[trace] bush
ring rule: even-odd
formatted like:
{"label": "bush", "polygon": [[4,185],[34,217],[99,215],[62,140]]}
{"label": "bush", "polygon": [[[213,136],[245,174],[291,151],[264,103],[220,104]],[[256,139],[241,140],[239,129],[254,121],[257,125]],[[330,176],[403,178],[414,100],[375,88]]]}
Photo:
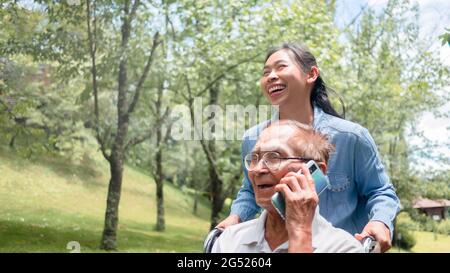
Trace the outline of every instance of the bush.
{"label": "bush", "polygon": [[436,229],[437,233],[448,235],[450,235],[450,220],[448,219],[446,220],[441,221],[436,225]]}
{"label": "bush", "polygon": [[428,221],[420,216],[417,218],[418,215],[414,215],[416,220],[413,219],[407,211],[403,211],[397,215],[396,222],[396,235],[394,239],[394,245],[403,249],[410,250],[416,244],[416,240],[414,236],[411,231],[420,230],[422,225],[421,221],[416,221],[421,219],[424,223]]}
{"label": "bush", "polygon": [[411,231],[415,231],[420,230],[420,226],[421,226],[419,222],[415,221],[411,218],[409,213],[405,211],[403,211],[397,215],[396,222],[397,220],[397,225],[401,225],[402,226],[406,229]]}
{"label": "bush", "polygon": [[[450,235],[450,219],[438,221],[432,219],[428,216],[415,210],[409,212],[412,220],[419,224],[418,230],[419,229],[420,230],[437,233],[441,234]],[[416,230],[418,229],[413,229]]]}
{"label": "bush", "polygon": [[416,240],[414,236],[409,230],[406,225],[402,224],[398,224],[396,234],[397,234],[397,238],[394,243],[394,245],[403,249],[410,250],[416,244]]}

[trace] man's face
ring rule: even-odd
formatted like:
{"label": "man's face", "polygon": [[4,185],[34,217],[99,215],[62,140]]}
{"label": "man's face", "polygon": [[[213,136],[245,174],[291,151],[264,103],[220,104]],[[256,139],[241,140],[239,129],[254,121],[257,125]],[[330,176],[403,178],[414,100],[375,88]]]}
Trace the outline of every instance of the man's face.
{"label": "man's face", "polygon": [[[306,163],[298,160],[282,160],[277,170],[272,170],[267,167],[261,159],[254,170],[248,172],[249,177],[254,189],[256,201],[260,206],[268,210],[274,210],[274,209],[271,203],[271,197],[275,192],[274,188],[287,173],[291,171],[297,172],[300,168],[301,163]],[[258,154],[260,159],[266,152],[275,152],[279,153],[281,157],[298,157],[303,155],[297,153],[289,144],[289,140],[294,132],[293,128],[287,125],[273,125],[262,132],[254,148],[253,152]]]}

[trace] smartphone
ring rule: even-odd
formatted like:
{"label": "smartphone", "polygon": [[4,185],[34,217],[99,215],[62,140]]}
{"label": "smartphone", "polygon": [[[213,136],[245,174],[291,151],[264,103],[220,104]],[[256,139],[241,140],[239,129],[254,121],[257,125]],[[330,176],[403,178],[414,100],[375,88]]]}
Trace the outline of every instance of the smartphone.
{"label": "smartphone", "polygon": [[[309,171],[313,178],[315,184],[315,188],[318,195],[319,196],[327,189],[331,186],[327,176],[323,173],[315,161],[311,160],[306,164]],[[271,199],[273,205],[282,218],[285,219],[285,202],[283,194],[280,192],[276,192]]]}

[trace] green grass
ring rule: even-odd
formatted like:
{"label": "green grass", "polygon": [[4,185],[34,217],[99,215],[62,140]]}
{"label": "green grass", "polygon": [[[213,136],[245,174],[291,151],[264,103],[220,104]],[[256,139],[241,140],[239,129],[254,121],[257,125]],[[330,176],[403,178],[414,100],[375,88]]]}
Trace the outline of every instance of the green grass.
{"label": "green grass", "polygon": [[413,233],[417,241],[416,245],[412,248],[412,252],[420,253],[424,253],[433,252],[440,253],[444,252],[446,253],[450,253],[450,236],[447,235],[437,234],[431,232],[419,231],[412,232]]}
{"label": "green grass", "polygon": [[[8,150],[0,149],[0,252],[70,252],[66,247],[68,242],[75,241],[80,243],[82,252],[99,252],[99,244],[103,227],[109,171],[106,164],[102,163],[89,162],[83,165],[73,165],[57,157],[45,157],[32,160],[27,160],[8,152]],[[166,232],[155,232],[156,210],[155,183],[150,177],[134,169],[125,167],[119,215],[118,252],[201,252],[204,238],[208,232],[210,211],[203,201],[199,206],[197,215],[192,214],[193,199],[168,183],[164,187]]]}
{"label": "green grass", "polygon": [[420,231],[412,231],[413,234],[416,240],[416,245],[410,250],[401,249],[394,247],[389,250],[389,253],[450,253],[450,236],[446,235],[438,234],[432,232]]}

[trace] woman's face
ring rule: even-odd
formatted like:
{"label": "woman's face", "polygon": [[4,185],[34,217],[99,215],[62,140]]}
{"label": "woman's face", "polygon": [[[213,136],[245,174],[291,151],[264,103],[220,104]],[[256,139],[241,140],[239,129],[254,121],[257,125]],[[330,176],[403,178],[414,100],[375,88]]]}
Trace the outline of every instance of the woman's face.
{"label": "woman's face", "polygon": [[272,105],[277,105],[281,107],[289,105],[289,101],[293,106],[292,102],[296,102],[307,99],[309,101],[310,92],[307,87],[307,75],[301,70],[299,66],[291,57],[287,50],[279,50],[270,56],[267,60],[263,69],[263,74],[260,81],[261,89],[266,97]]}

